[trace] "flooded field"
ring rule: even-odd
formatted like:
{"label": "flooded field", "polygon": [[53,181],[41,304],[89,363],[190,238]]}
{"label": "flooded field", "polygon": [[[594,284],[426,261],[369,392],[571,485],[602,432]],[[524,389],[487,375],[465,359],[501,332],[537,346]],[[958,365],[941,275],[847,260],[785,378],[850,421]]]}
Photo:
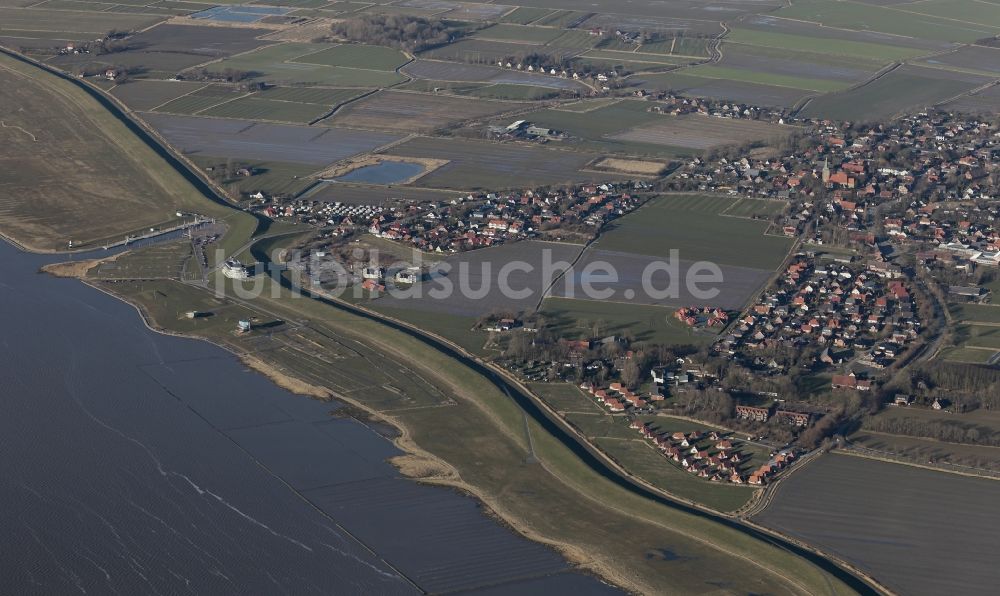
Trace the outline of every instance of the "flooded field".
{"label": "flooded field", "polygon": [[0,584],[5,593],[64,592],[174,593],[186,590],[217,594],[262,592],[380,594],[534,588],[603,593],[608,587],[575,572],[555,552],[521,538],[484,516],[473,499],[402,479],[384,459],[399,453],[389,441],[353,420],[330,415],[338,406],[292,395],[246,369],[228,353],[207,343],[154,334],[145,328],[132,308],[78,282],[37,274],[38,266],[58,258],[28,256],[2,245],[2,285],[2,429],[5,444],[0,459],[0,524],[9,548],[0,555],[4,571]]}

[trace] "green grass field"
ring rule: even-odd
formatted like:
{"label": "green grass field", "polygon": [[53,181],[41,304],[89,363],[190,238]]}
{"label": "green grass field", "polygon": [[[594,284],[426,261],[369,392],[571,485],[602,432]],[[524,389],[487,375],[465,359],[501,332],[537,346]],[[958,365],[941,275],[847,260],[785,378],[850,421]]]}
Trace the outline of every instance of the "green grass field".
{"label": "green grass field", "polygon": [[330,106],[335,106],[359,95],[361,91],[352,88],[342,89],[305,87],[269,87],[255,96],[264,99]]}
{"label": "green grass field", "polygon": [[[875,60],[885,62],[904,59],[928,53],[924,50],[900,46],[790,34],[735,27],[725,38],[728,43],[774,48],[794,52],[807,52],[838,56],[845,56],[865,61]],[[727,45],[727,50],[739,51],[739,47]]]}
{"label": "green grass field", "polygon": [[330,107],[321,105],[273,100],[250,96],[223,103],[201,111],[199,115],[218,117],[298,123],[307,123],[317,119],[330,111]]}
{"label": "green grass field", "polygon": [[708,64],[693,67],[684,71],[688,74],[702,77],[794,88],[825,93],[840,90],[848,87],[850,83],[843,81],[785,75],[751,70],[740,68],[733,68]]}
{"label": "green grass field", "polygon": [[593,414],[604,414],[601,408],[592,397],[571,383],[532,383],[527,386],[552,408],[561,413],[571,412]]}
{"label": "green grass field", "polygon": [[773,13],[774,16],[820,23],[826,26],[857,30],[868,30],[932,40],[942,40],[960,42],[969,42],[985,37],[1000,34],[1000,23],[990,24],[989,15],[994,13],[996,5],[988,2],[961,4],[955,8],[963,9],[970,6],[987,16],[985,20],[960,21],[958,17],[941,18],[903,11],[911,9],[907,6],[881,6],[859,2],[819,0],[797,0],[792,5],[784,7]]}
{"label": "green grass field", "polygon": [[627,439],[598,438],[594,441],[602,450],[632,473],[659,488],[665,491],[723,512],[733,511],[745,505],[755,492],[752,487],[712,482],[685,471],[664,456],[648,442],[635,437]]}
{"label": "green grass field", "polygon": [[502,23],[508,23],[526,25],[535,21],[552,13],[553,9],[526,7],[519,7],[505,15],[500,19]]}
{"label": "green grass field", "polygon": [[740,217],[763,217],[768,218],[783,213],[789,206],[789,202],[778,200],[769,200],[741,198],[731,205],[733,206],[725,210],[725,215]]}
{"label": "green grass field", "polygon": [[[308,64],[296,61],[297,59],[342,47],[354,46],[331,46],[327,44],[283,43],[224,59],[206,66],[212,72],[223,72],[227,69],[234,69],[251,73],[254,80],[287,85],[308,85],[354,87],[381,87],[395,84],[406,79],[391,70],[375,70],[318,64]],[[347,52],[357,60],[354,50],[337,50],[341,52]],[[344,61],[349,59],[345,53]]]}
{"label": "green grass field", "polygon": [[554,40],[563,34],[563,30],[546,27],[533,27],[501,23],[481,30],[472,35],[473,38],[503,41],[512,41],[544,44]]}
{"label": "green grass field", "polygon": [[773,270],[780,265],[791,245],[791,239],[764,235],[768,223],[718,215],[740,199],[718,196],[686,195],[669,195],[653,199],[636,211],[615,222],[610,230],[604,233],[596,245],[598,249],[644,254],[665,255],[672,249],[680,250],[681,257],[687,260],[707,260],[723,264]]}
{"label": "green grass field", "polygon": [[968,325],[963,324],[955,326],[956,341],[963,347],[971,347],[988,348],[1000,350],[1000,326]]}
{"label": "green grass field", "polygon": [[949,308],[954,319],[967,322],[1000,323],[1000,305],[985,304],[984,305],[960,303],[962,304],[951,304]]}
{"label": "green grass field", "polygon": [[977,364],[988,364],[998,350],[994,349],[985,349],[969,347],[957,347],[943,349],[940,356],[945,361],[962,363]]}
{"label": "green grass field", "polygon": [[615,334],[634,337],[638,342],[677,345],[700,345],[710,343],[714,336],[694,332],[673,317],[674,309],[656,306],[549,297],[544,300],[540,311],[554,332],[561,336],[579,338],[592,336],[595,324],[606,334]]}
{"label": "green grass field", "polygon": [[891,72],[871,83],[843,93],[835,93],[816,98],[805,107],[801,115],[856,121],[861,120],[875,120],[940,102],[981,85],[990,79],[968,75],[963,78],[952,76],[943,76],[943,71],[912,66],[905,66]]}
{"label": "green grass field", "polygon": [[292,61],[299,63],[356,68],[372,70],[392,71],[410,60],[401,52],[392,48],[355,44],[349,45],[340,45],[297,57]]}

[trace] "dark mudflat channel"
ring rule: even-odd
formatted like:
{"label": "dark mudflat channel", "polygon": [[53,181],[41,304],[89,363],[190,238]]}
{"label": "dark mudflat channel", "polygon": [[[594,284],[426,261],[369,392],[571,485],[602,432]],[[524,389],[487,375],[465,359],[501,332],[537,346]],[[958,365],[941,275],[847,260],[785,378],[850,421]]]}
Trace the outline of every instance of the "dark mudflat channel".
{"label": "dark mudflat channel", "polygon": [[966,477],[907,466],[840,455],[829,455],[807,465],[781,484],[772,503],[754,521],[784,532],[837,555],[867,571],[897,593],[918,596],[994,593],[1000,580],[1000,568],[996,564],[996,544],[1000,523],[997,505],[1000,501],[1000,481]]}
{"label": "dark mudflat channel", "polygon": [[446,489],[420,485],[400,477],[384,459],[399,453],[389,441],[354,420],[330,415],[337,406],[290,394],[244,368],[231,354],[204,342],[160,335],[147,330],[132,307],[74,280],[57,279],[37,273],[39,265],[61,259],[26,255],[0,244],[0,504],[0,532],[0,589],[5,593],[207,593],[380,594],[449,591],[572,591],[585,594],[611,591],[597,580],[573,571],[554,551],[526,540],[486,517],[474,500]]}

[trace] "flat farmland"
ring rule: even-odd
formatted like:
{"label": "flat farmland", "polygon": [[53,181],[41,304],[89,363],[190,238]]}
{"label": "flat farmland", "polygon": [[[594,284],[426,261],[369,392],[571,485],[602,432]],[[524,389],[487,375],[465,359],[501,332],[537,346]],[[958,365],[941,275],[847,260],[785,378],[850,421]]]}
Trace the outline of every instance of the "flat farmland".
{"label": "flat farmland", "polygon": [[510,23],[526,25],[538,20],[554,12],[552,9],[542,8],[537,8],[521,6],[503,16],[500,21],[504,23]]}
{"label": "flat farmland", "polygon": [[562,35],[563,30],[549,27],[536,27],[511,24],[497,24],[478,31],[472,35],[472,38],[502,41],[509,41],[525,43],[544,44],[551,42]]}
{"label": "flat farmland", "polygon": [[538,54],[550,56],[555,60],[560,60],[580,54],[585,49],[577,48],[570,48],[547,45],[531,44],[474,39],[465,39],[420,53],[422,59],[433,59],[494,66],[501,60],[512,60],[514,64],[532,54]]}
{"label": "flat farmland", "polygon": [[741,144],[753,141],[760,141],[772,143],[785,139],[795,131],[794,127],[743,119],[729,119],[700,115],[691,115],[673,116],[656,115],[656,120],[621,133],[610,135],[612,139],[703,150],[726,145]]}
{"label": "flat farmland", "polygon": [[[729,311],[742,310],[748,301],[767,281],[774,270],[723,264],[718,264],[723,279],[718,283],[702,283],[697,286],[702,291],[714,291],[717,295],[708,299],[695,296],[684,281],[699,257],[690,255],[678,242],[679,258],[676,269],[678,278],[676,294],[665,297],[651,294],[645,289],[646,284],[660,292],[671,285],[673,274],[658,268],[669,261],[669,252],[653,255],[599,249],[604,240],[600,240],[587,250],[572,272],[553,286],[550,296],[564,298],[588,299],[586,283],[595,290],[610,293],[604,300],[621,303],[623,309],[639,304],[674,308],[693,305],[718,307]],[[614,279],[605,281],[604,272],[609,265],[614,272]]]}
{"label": "flat farmland", "polygon": [[110,29],[135,30],[150,26],[166,18],[161,16],[90,12],[84,11],[53,10],[22,8],[0,7],[0,36],[8,31],[79,34],[84,33],[96,36],[106,34]]}
{"label": "flat farmland", "polygon": [[175,114],[191,115],[219,104],[247,96],[246,92],[225,85],[209,84],[190,92],[175,99],[155,107],[156,111]]}
{"label": "flat farmland", "polygon": [[980,470],[1000,472],[1000,448],[948,442],[908,436],[861,430],[850,435],[849,439],[854,446],[881,452],[890,457],[897,457],[904,460],[921,464],[932,461],[936,464],[946,466],[957,466],[960,471],[974,472],[970,467]]}
{"label": "flat farmland", "polygon": [[648,441],[637,437],[630,437],[626,439],[600,437],[595,439],[597,446],[632,473],[646,480],[660,489],[683,498],[688,499],[722,512],[734,511],[746,504],[756,490],[752,487],[711,481],[685,471],[666,457]]}
{"label": "flat farmland", "polygon": [[978,594],[990,592],[1000,580],[1000,568],[993,563],[996,524],[985,520],[995,520],[995,506],[1000,500],[1000,482],[966,477],[907,466],[835,454],[823,456],[788,477],[778,488],[773,501],[755,520],[841,557],[871,574],[896,592],[918,596],[945,594]]}
{"label": "flat farmland", "polygon": [[628,81],[634,85],[649,90],[670,91],[687,96],[723,99],[763,106],[780,107],[791,107],[803,99],[816,93],[804,89],[695,76],[676,72],[660,74],[639,74],[629,77]]}
{"label": "flat farmland", "polygon": [[[582,246],[531,241],[522,241],[448,256],[430,267],[429,279],[418,286],[423,295],[408,297],[384,295],[372,303],[380,307],[446,314],[473,318],[498,310],[517,312],[533,312],[549,280],[544,279],[543,268],[546,250],[552,263],[571,262],[579,253]],[[499,286],[499,273],[504,264],[517,261],[535,268],[530,272],[520,270],[512,271],[509,277],[509,287],[513,290],[530,290],[530,296],[505,296]],[[435,292],[448,294],[440,298],[433,297]],[[443,292],[450,286],[454,291]]]}
{"label": "flat farmland", "polygon": [[[849,86],[849,82],[786,74],[775,72],[752,71],[741,67],[731,67],[706,64],[693,67],[684,73],[694,76],[722,79],[729,81],[748,83],[760,83],[780,87],[785,87],[820,93],[826,93],[843,89]],[[806,65],[795,65],[785,61],[784,65],[787,69],[804,70]]]}
{"label": "flat farmland", "polygon": [[[833,34],[818,27],[806,23],[782,22],[772,18],[760,17],[756,23],[759,28],[735,27],[726,38],[726,51],[738,51],[737,46],[741,44],[764,48],[771,48],[794,53],[800,52],[819,53],[828,56],[841,56],[858,59],[866,62],[875,60],[887,62],[912,58],[946,46],[912,47],[895,44],[909,41],[905,38],[886,36],[882,39],[871,34],[861,34],[845,31],[838,31]],[[776,26],[776,22],[787,27],[784,32]],[[796,28],[784,24],[795,24]]]}
{"label": "flat farmland", "polygon": [[945,361],[958,363],[984,365],[991,363],[999,350],[975,347],[952,347],[941,350],[939,357]]}
{"label": "flat farmland", "polygon": [[[694,18],[675,16],[678,12],[674,7],[666,8],[661,5],[660,9],[648,15],[639,15],[630,11],[630,14],[607,13],[595,14],[577,26],[581,29],[600,28],[612,31],[618,30],[627,31],[646,31],[663,35],[672,36],[679,34],[695,37],[699,34],[709,36],[719,35],[723,31],[719,22],[722,17],[719,13],[710,16],[704,15]],[[716,4],[712,8],[720,8],[722,5]],[[663,16],[665,12],[671,16]],[[702,20],[706,16],[708,20]]]}
{"label": "flat farmland", "polygon": [[[279,195],[294,196],[308,188],[315,181],[312,177],[320,168],[314,165],[258,160],[241,160],[236,161],[241,165],[252,168],[255,173],[250,177],[236,176],[220,181],[225,188],[248,194],[262,192],[268,195]],[[231,158],[199,155],[188,155],[190,160],[203,169],[212,168],[215,172],[224,171],[227,164],[234,162]]]}
{"label": "flat farmland", "polygon": [[956,320],[964,322],[976,322],[992,324],[1000,324],[1000,305],[992,304],[967,304],[964,303],[948,305],[952,315]]}
{"label": "flat farmland", "polygon": [[362,91],[352,88],[339,89],[333,88],[293,87],[269,87],[256,95],[264,99],[330,106],[335,106],[360,95]]}
{"label": "flat farmland", "polygon": [[992,2],[985,2],[977,0],[922,0],[890,7],[910,13],[916,13],[944,18],[950,21],[964,21],[965,23],[1000,28],[1000,5]]}
{"label": "flat farmland", "polygon": [[971,71],[994,76],[1000,75],[1000,48],[994,48],[982,46],[964,46],[957,50],[942,54],[938,54],[920,61],[920,62],[931,66],[952,68]]}
{"label": "flat farmland", "polygon": [[482,189],[521,188],[580,181],[612,180],[622,178],[611,174],[580,171],[599,156],[594,154],[546,149],[535,147],[440,138],[417,138],[392,148],[392,154],[405,157],[422,157],[445,160],[449,162],[418,180],[416,185],[434,188],[459,189]]}
{"label": "flat farmland", "polygon": [[334,182],[332,183],[322,183],[310,190],[306,197],[311,200],[326,202],[339,202],[347,204],[374,205],[391,203],[395,201],[412,202],[449,201],[459,197],[460,193],[400,186],[389,187],[382,185],[363,185]]}
{"label": "flat farmland", "polygon": [[411,77],[435,81],[507,83],[536,86],[571,91],[584,91],[588,89],[585,85],[571,79],[565,79],[558,77],[513,70],[507,70],[489,66],[469,64],[458,64],[451,62],[419,59],[403,67],[403,72]]}
{"label": "flat farmland", "polygon": [[241,120],[192,117],[145,113],[142,117],[175,147],[185,153],[322,166],[361,153],[367,152],[401,137],[380,133],[338,129],[330,127],[316,128],[289,125],[265,124]]}
{"label": "flat farmland", "polygon": [[[724,56],[719,66],[726,69],[735,69],[748,73],[750,82],[768,82],[775,77],[787,78],[791,86],[820,90],[842,87],[844,83],[856,83],[865,81],[884,66],[884,62],[852,56],[828,55],[801,51],[793,52],[783,49],[726,43],[722,49]],[[821,85],[818,89],[810,84],[817,80]],[[709,69],[702,68],[693,69],[694,73]]]}
{"label": "flat farmland", "polygon": [[206,66],[212,72],[223,72],[227,69],[232,69],[250,72],[255,80],[287,85],[308,85],[354,87],[379,87],[392,85],[404,81],[403,77],[390,70],[379,70],[301,63],[297,59],[334,47],[327,44],[285,43],[230,57]]}
{"label": "flat farmland", "polygon": [[804,116],[851,120],[874,120],[902,112],[916,111],[941,102],[989,82],[990,78],[977,75],[909,65],[904,65],[866,85],[843,93],[835,93],[814,99],[801,111]]}
{"label": "flat farmland", "polygon": [[457,2],[457,7],[441,15],[443,18],[464,21],[498,21],[506,13],[512,10],[515,7],[506,5],[482,3],[464,2]]}
{"label": "flat farmland", "polygon": [[173,221],[178,209],[216,215],[225,210],[215,206],[118,120],[73,83],[4,55],[0,56],[0,105],[6,106],[0,118],[0,139],[7,149],[0,163],[0,231],[36,250],[65,250],[70,239],[78,247],[111,239],[118,240],[127,233]]}
{"label": "flat farmland", "polygon": [[955,331],[957,341],[960,345],[968,347],[991,348],[989,349],[1000,350],[1000,327],[980,325],[966,325],[962,324],[956,326]]}
{"label": "flat farmland", "polygon": [[777,17],[804,20],[822,24],[827,27],[857,30],[869,30],[909,37],[958,42],[969,42],[1000,33],[1000,28],[984,24],[979,24],[897,10],[892,7],[849,2],[829,2],[825,0],[801,0],[770,14]]}
{"label": "flat farmland", "polygon": [[592,397],[571,383],[529,383],[528,388],[559,413],[576,412],[598,415],[605,413]]}
{"label": "flat farmland", "polygon": [[501,113],[525,108],[527,104],[507,103],[409,92],[381,91],[375,94],[346,106],[325,123],[355,128],[415,132],[429,132],[439,128],[455,125],[468,120],[491,117]]}
{"label": "flat farmland", "polygon": [[675,345],[706,345],[716,338],[714,334],[696,332],[674,318],[674,309],[639,304],[547,297],[543,302],[540,311],[553,331],[563,337],[584,338],[592,337],[595,324],[605,333],[632,337],[636,342]]}
{"label": "flat farmland", "polygon": [[319,65],[349,67],[369,70],[392,71],[410,60],[401,52],[392,48],[355,44],[346,44],[323,49],[316,52],[294,58],[294,62]]}
{"label": "flat farmland", "polygon": [[214,117],[237,118],[253,120],[286,122],[295,123],[307,123],[319,118],[330,111],[330,107],[318,105],[267,99],[250,96],[219,104],[198,113],[202,115]]}
{"label": "flat farmland", "polygon": [[996,112],[1000,112],[1000,87],[996,86],[992,86],[974,94],[963,96],[943,105],[942,108],[948,110],[967,114],[984,115],[988,115]]}
{"label": "flat farmland", "polygon": [[707,260],[718,264],[774,271],[783,261],[792,243],[790,238],[765,235],[768,223],[723,216],[723,212],[739,199],[726,197],[694,195],[666,195],[651,200],[637,210],[611,223],[608,229],[594,245],[595,249],[665,257],[671,249],[679,249],[682,260]]}
{"label": "flat farmland", "polygon": [[110,90],[110,94],[116,97],[131,109],[136,110],[149,110],[179,97],[190,93],[206,85],[199,83],[175,81],[130,80],[123,84],[117,85]]}
{"label": "flat farmland", "polygon": [[788,201],[776,200],[741,198],[728,209],[722,213],[727,216],[752,218],[757,217],[769,218],[782,213],[788,209],[789,205]]}

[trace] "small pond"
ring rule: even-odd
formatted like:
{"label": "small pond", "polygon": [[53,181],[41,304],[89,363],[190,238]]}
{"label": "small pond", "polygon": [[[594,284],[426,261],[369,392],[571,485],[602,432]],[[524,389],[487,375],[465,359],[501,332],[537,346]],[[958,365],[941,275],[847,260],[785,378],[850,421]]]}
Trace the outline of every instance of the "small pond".
{"label": "small pond", "polygon": [[358,182],[376,184],[393,184],[405,181],[425,171],[423,164],[399,161],[383,161],[377,164],[361,167],[335,179],[342,182]]}

